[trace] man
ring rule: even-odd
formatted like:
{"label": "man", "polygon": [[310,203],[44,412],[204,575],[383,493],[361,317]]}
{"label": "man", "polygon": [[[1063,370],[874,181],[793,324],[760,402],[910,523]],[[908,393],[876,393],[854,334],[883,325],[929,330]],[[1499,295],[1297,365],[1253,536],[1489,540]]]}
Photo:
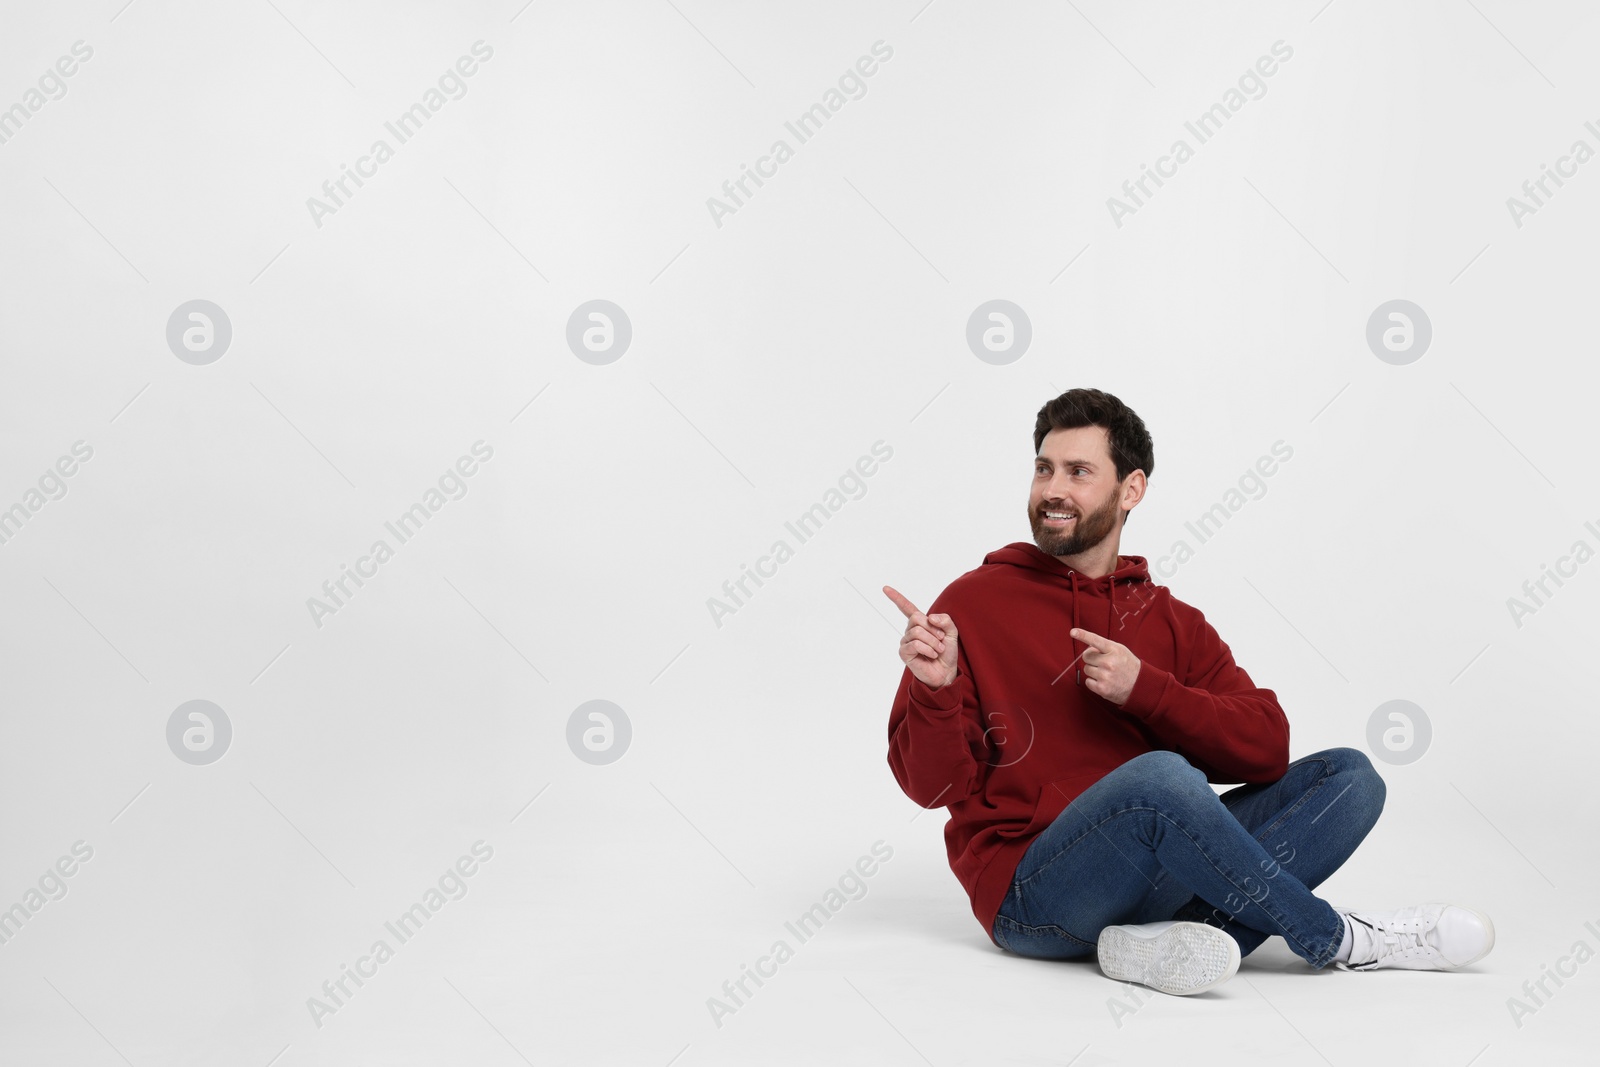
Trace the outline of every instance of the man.
{"label": "man", "polygon": [[[945,837],[949,860],[986,932],[1000,948],[1037,959],[1096,955],[1106,975],[1182,996],[1215,987],[1236,972],[1242,957],[1276,934],[1314,968],[1453,970],[1481,959],[1493,945],[1492,922],[1476,910],[1432,902],[1385,913],[1336,909],[1311,892],[1352,854],[1382,812],[1386,787],[1365,754],[1352,748],[1330,748],[1290,762],[1288,722],[1273,691],[1257,687],[1201,613],[1151,581],[1144,557],[1119,555],[1121,532],[1153,473],[1153,445],[1141,419],[1116,397],[1095,389],[1072,389],[1041,408],[1034,431],[1036,461],[1027,510],[1034,542],[1008,544],[948,586],[925,613],[891,587],[883,590],[908,618],[899,654],[906,665],[890,716],[888,761],[901,788],[921,806],[949,808]],[[1218,796],[1207,783],[1247,783]]]}

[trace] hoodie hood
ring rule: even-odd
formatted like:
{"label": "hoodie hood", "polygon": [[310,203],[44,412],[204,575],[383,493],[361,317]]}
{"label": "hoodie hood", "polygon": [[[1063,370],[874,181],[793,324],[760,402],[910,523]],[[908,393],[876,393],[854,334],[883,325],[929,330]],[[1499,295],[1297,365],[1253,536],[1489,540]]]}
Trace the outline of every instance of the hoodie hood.
{"label": "hoodie hood", "polygon": [[[1112,640],[1121,640],[1118,636],[1130,611],[1128,604],[1136,599],[1142,606],[1155,587],[1151,581],[1146,558],[1134,555],[1120,555],[1113,573],[1094,578],[1083,574],[1030,542],[1016,542],[987,554],[983,561],[985,565],[1010,565],[1037,572],[1060,584],[1071,597],[1072,624],[1074,628],[1088,629]],[[1073,638],[1074,663],[1078,663],[1076,683],[1082,685],[1081,657],[1087,646]],[[1086,625],[1081,616],[1091,612],[1097,624],[1102,615],[1093,601],[1105,598],[1104,625]],[[1125,610],[1119,615],[1116,608],[1120,585]]]}

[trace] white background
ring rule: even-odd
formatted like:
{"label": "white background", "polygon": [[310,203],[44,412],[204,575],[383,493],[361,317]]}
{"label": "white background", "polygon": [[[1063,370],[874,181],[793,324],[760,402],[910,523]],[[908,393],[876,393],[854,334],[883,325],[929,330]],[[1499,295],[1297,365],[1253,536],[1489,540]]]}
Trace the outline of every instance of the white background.
{"label": "white background", "polygon": [[[1587,962],[1518,1026],[1507,1001],[1597,928],[1591,652],[1600,565],[1591,561],[1518,627],[1506,602],[1600,522],[1591,437],[1596,162],[1516,226],[1505,202],[1600,119],[1599,23],[1587,5],[1470,2],[1114,5],[1107,3],[344,3],[143,0],[35,5],[9,0],[0,37],[0,107],[11,107],[80,39],[94,55],[0,147],[0,508],[15,505],[77,440],[94,455],[0,547],[0,909],[17,903],[77,840],[94,854],[0,949],[0,1062],[35,1064],[996,1063],[1133,1063],[1178,1050],[1197,1061],[1515,1063],[1584,1052],[1600,971]],[[1294,456],[1166,585],[1200,609],[1291,717],[1293,755],[1366,742],[1369,715],[1387,699],[1415,701],[1434,728],[1422,759],[1390,766],[1384,819],[1321,894],[1344,907],[1456,900],[1493,916],[1498,947],[1467,974],[1313,972],[1274,940],[1214,995],[1155,999],[1122,1018],[1094,965],[1027,962],[992,946],[945,862],[941,821],[900,794],[884,758],[901,620],[878,588],[890,583],[923,605],[992,549],[1024,539],[1034,413],[1053,395],[1080,384],[1115,392],[1150,426],[1158,462],[1121,549],[1156,561],[1280,439]],[[449,504],[320,627],[306,605],[480,439],[495,452]],[[734,1015],[715,1023],[706,1005],[880,839],[894,857]],[[479,839],[494,857],[334,1014],[315,1023],[307,1004]],[[1281,39],[1294,55],[1138,212],[1115,225],[1106,204]],[[894,455],[738,612],[715,623],[706,605],[881,439]],[[494,56],[336,212],[316,224],[306,204],[481,39]],[[991,298],[1026,309],[1033,343],[1014,363],[990,366],[966,347],[967,316]],[[1367,317],[1392,298],[1425,308],[1434,339],[1420,360],[1391,366],[1366,346]],[[223,707],[234,733],[223,759],[193,767],[167,748],[167,719],[193,698]],[[566,347],[568,316],[593,298],[624,308],[634,337],[620,360],[592,366]],[[222,359],[195,367],[167,347],[168,316],[195,298],[223,307],[234,334]],[[595,767],[567,747],[568,717],[594,698],[621,706],[634,733],[621,760]],[[880,39],[894,54],[807,144],[784,130]],[[705,202],[783,136],[796,155],[719,227]]]}

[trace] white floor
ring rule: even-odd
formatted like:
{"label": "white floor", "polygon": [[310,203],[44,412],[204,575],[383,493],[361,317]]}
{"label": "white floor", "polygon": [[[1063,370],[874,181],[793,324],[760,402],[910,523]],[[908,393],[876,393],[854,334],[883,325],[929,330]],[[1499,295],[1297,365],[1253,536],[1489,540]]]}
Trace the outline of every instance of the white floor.
{"label": "white floor", "polygon": [[[1549,884],[1499,837],[1462,821],[1420,843],[1405,822],[1426,818],[1427,802],[1397,776],[1388,812],[1356,858],[1322,890],[1334,903],[1380,906],[1445,896],[1485,909],[1498,925],[1497,949],[1470,973],[1313,972],[1273,939],[1224,987],[1191,999],[1139,993],[1103,978],[1091,962],[1042,963],[1003,954],[983,937],[942,857],[939,811],[923,813],[886,790],[872,790],[871,824],[827,810],[815,817],[787,790],[739,806],[719,782],[651,774],[625,778],[563,776],[525,814],[493,831],[439,819],[411,829],[415,869],[376,881],[374,856],[347,860],[339,832],[323,826],[321,843],[363,887],[352,891],[286,826],[256,832],[266,843],[189,866],[163,885],[161,844],[138,840],[135,818],[117,822],[125,835],[81,868],[68,897],[50,904],[0,952],[7,996],[0,1003],[0,1063],[24,1065],[389,1065],[562,1063],[697,1067],[714,1064],[927,1064],[1280,1063],[1479,1065],[1590,1061],[1600,969],[1586,962],[1517,1026],[1506,1002],[1578,941],[1600,942],[1583,924],[1600,916]],[[461,899],[448,902],[317,1027],[306,1002],[368,947],[423,888],[478,836],[494,846]],[[803,943],[786,925],[819,901],[878,839],[894,851]],[[782,939],[794,953],[736,1006],[721,989]],[[1546,860],[1557,885],[1586,876]],[[153,835],[165,824],[157,798],[147,798]],[[716,996],[737,1009],[715,1020],[707,1001]],[[132,881],[113,874],[130,863],[145,872]],[[196,833],[215,840],[202,815]],[[1544,858],[1537,834],[1525,844]]]}

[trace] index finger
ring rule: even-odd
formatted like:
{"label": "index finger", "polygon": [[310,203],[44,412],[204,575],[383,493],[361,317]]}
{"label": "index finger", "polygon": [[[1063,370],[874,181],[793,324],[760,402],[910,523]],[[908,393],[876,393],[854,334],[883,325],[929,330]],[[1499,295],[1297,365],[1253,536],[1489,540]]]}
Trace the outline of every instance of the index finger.
{"label": "index finger", "polygon": [[1107,651],[1114,642],[1090,631],[1080,628],[1072,628],[1069,632],[1071,636],[1092,646],[1099,651]]}
{"label": "index finger", "polygon": [[902,613],[908,618],[920,613],[919,609],[909,600],[891,587],[884,586],[883,591]]}

